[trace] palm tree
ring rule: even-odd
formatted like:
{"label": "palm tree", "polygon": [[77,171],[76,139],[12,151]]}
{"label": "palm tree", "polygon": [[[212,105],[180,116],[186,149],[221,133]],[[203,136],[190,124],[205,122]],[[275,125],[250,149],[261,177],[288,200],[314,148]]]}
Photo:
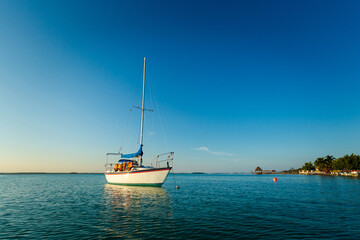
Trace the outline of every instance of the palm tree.
{"label": "palm tree", "polygon": [[333,163],[333,162],[335,159],[332,155],[328,155],[325,157],[319,158],[318,157],[314,163],[318,169],[319,169],[323,170],[327,172],[332,169]]}

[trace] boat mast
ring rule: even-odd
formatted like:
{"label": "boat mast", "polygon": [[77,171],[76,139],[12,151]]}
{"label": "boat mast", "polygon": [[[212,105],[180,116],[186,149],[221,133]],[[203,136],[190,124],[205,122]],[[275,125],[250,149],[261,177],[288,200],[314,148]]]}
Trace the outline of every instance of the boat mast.
{"label": "boat mast", "polygon": [[[142,110],[141,117],[141,124],[140,141],[140,146],[142,150],[143,142],[143,135],[144,117],[144,110],[145,92],[145,80],[146,62],[146,57],[144,57],[144,61],[143,78],[143,86],[142,99],[142,103],[141,112]],[[140,157],[140,167],[142,164],[142,154]]]}

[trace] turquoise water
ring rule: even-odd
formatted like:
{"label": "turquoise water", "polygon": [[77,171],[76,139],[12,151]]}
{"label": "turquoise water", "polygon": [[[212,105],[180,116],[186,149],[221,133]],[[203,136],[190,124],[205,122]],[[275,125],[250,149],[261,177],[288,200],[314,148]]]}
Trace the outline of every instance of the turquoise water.
{"label": "turquoise water", "polygon": [[167,239],[202,238],[207,239],[226,238],[297,239],[311,238],[338,239],[360,239],[360,178],[283,175],[277,175],[278,182],[274,183],[271,175],[219,175],[205,174],[201,175],[183,174],[174,175],[176,182],[181,188],[175,189],[173,175],[169,177],[162,188],[146,187],[126,187],[107,184],[103,174],[40,174],[38,175],[0,175],[0,239],[17,238],[54,238],[58,239],[71,238],[91,239],[100,238],[148,239],[157,237]]}

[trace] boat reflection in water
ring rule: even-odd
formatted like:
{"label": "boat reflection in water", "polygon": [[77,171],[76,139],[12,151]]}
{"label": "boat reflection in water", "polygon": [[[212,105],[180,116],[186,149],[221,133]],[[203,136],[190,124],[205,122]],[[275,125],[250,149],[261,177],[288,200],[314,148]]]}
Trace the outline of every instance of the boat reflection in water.
{"label": "boat reflection in water", "polygon": [[104,229],[110,237],[133,238],[146,237],[146,233],[150,231],[154,231],[158,232],[160,238],[162,234],[167,235],[173,230],[173,222],[172,202],[164,188],[154,187],[122,186],[118,185],[106,184],[104,186],[104,190],[101,207],[103,208],[100,214],[101,224],[105,229]]}

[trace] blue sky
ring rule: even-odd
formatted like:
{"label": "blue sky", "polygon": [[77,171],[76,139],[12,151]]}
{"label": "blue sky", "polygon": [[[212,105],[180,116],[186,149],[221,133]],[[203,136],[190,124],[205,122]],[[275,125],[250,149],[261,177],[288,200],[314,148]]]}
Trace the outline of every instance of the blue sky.
{"label": "blue sky", "polygon": [[175,151],[175,171],[182,172],[202,171],[209,172],[247,172],[259,165],[264,169],[284,169],[300,167],[303,163],[328,154],[338,157],[350,153],[360,154],[360,109],[359,105],[360,75],[360,3],[356,1],[9,1],[2,0],[0,7],[0,171],[102,172],[105,152],[116,152],[122,145],[124,153],[136,151],[138,146],[139,111],[129,111],[131,105],[140,105],[143,56],[147,56],[147,106],[156,110],[145,116],[144,150],[146,159],[164,151]]}

